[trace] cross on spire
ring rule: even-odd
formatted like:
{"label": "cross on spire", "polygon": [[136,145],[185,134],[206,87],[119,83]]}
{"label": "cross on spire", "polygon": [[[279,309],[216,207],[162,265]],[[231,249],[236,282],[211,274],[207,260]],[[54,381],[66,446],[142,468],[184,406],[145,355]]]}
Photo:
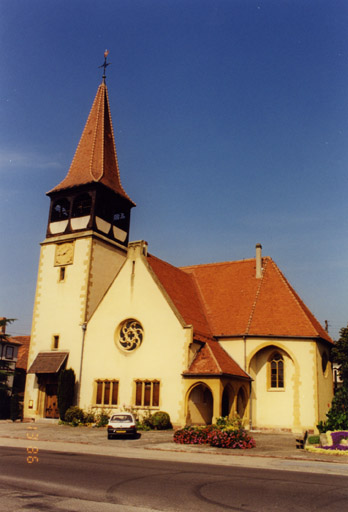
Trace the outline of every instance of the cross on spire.
{"label": "cross on spire", "polygon": [[104,68],[104,73],[102,79],[103,77],[103,83],[105,83],[106,75],[106,67],[110,65],[112,63],[107,63],[107,57],[109,53],[110,52],[106,49],[104,52],[104,63],[98,68]]}

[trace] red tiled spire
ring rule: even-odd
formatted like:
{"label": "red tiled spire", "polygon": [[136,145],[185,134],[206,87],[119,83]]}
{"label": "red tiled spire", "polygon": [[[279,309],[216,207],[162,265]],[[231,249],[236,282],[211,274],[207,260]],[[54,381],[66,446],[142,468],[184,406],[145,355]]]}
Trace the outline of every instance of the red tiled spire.
{"label": "red tiled spire", "polygon": [[103,82],[99,87],[88,118],[72,162],[68,173],[62,182],[53,189],[50,193],[82,185],[98,182],[103,184],[110,189],[133,203],[122,187],[121,183],[115,143],[106,84]]}

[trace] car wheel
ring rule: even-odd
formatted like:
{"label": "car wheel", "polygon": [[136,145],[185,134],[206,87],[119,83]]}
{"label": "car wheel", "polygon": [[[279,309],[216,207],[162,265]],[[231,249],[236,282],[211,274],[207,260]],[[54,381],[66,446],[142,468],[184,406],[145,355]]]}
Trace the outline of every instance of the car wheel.
{"label": "car wheel", "polygon": [[108,439],[112,439],[113,436],[110,434],[108,434],[107,437]]}

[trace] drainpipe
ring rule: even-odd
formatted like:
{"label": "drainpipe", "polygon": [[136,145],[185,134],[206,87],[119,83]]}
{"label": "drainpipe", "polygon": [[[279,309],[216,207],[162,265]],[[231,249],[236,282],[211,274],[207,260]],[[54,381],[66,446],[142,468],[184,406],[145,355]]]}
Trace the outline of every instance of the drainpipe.
{"label": "drainpipe", "polygon": [[252,382],[250,379],[250,392],[249,405],[250,403],[249,410],[249,429],[251,432],[252,428]]}
{"label": "drainpipe", "polygon": [[80,363],[79,378],[78,385],[77,404],[79,408],[80,406],[80,393],[81,389],[82,369],[83,364],[84,346],[85,336],[86,332],[87,324],[85,321],[81,326],[82,330],[82,339],[81,356]]}

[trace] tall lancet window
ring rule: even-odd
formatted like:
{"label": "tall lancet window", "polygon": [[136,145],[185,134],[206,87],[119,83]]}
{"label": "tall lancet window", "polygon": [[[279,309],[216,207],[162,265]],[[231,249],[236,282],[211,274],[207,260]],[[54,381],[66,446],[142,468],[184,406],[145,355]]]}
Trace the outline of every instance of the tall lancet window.
{"label": "tall lancet window", "polygon": [[274,353],[269,363],[270,375],[270,388],[284,388],[284,361],[282,355],[279,353]]}

